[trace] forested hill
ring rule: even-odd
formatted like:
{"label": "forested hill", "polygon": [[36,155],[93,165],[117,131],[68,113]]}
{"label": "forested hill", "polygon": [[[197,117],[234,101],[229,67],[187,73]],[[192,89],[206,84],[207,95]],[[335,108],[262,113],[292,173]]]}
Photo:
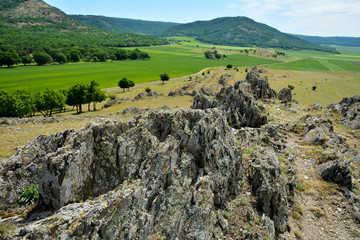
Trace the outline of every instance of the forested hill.
{"label": "forested hill", "polygon": [[91,26],[85,24],[67,15],[60,10],[51,6],[40,0],[0,0],[0,50],[5,51],[15,51],[21,54],[31,53],[37,50],[42,51],[47,51],[51,48],[69,48],[74,46],[85,47],[99,47],[122,46],[139,46],[160,45],[169,43],[164,39],[144,35],[127,33],[127,34],[110,33],[104,30]]}
{"label": "forested hill", "polygon": [[141,20],[122,18],[118,18],[101,16],[85,15],[69,15],[74,18],[84,23],[106,30],[111,32],[120,33],[124,33],[126,32],[131,33],[135,33],[151,35],[158,35],[169,29],[169,28],[180,24],[176,23],[169,22],[149,21]]}
{"label": "forested hill", "polygon": [[295,36],[301,38],[305,40],[316,44],[331,45],[347,46],[356,47],[360,47],[360,37],[325,37],[311,36],[292,34]]}
{"label": "forested hill", "polygon": [[333,52],[338,52],[334,49],[321,46],[315,44],[291,35],[281,32],[276,29],[261,23],[256,22],[253,20],[246,17],[224,17],[208,21],[198,21],[191,23],[178,25],[171,28],[164,32],[163,33],[164,36],[187,36],[194,37],[198,40],[204,42],[221,45],[247,46],[265,47],[291,49],[309,49]]}

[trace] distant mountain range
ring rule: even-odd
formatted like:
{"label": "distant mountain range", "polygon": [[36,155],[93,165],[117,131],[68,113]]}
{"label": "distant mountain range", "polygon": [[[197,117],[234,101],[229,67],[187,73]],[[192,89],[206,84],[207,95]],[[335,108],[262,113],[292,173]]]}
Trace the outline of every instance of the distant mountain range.
{"label": "distant mountain range", "polygon": [[321,45],[336,45],[343,46],[360,47],[360,37],[325,37],[311,36],[307,36],[303,35],[293,34],[295,36],[310,42]]}
{"label": "distant mountain range", "polygon": [[251,47],[317,50],[338,53],[335,49],[320,45],[331,45],[360,46],[359,38],[325,38],[286,34],[281,32],[274,28],[245,17],[227,17],[219,18],[208,21],[200,21],[184,24],[165,22],[140,20],[99,16],[67,15],[59,9],[52,7],[41,0],[0,0],[0,50],[7,50],[13,46],[18,51],[30,51],[30,50],[77,46],[107,46],[121,47],[128,46],[143,46],[169,44],[164,37],[175,36],[186,36],[193,37],[202,42],[213,44]]}
{"label": "distant mountain range", "polygon": [[225,17],[207,21],[198,21],[191,23],[184,24],[165,22],[148,21],[100,16],[82,15],[73,15],[71,16],[82,22],[112,32],[127,32],[147,34],[163,37],[174,36],[187,36],[194,37],[200,41],[213,44],[240,46],[252,46],[269,48],[302,49],[309,49],[333,52],[337,52],[334,49],[317,45],[310,41],[289,34],[283,33],[271,27],[264,24],[258,23],[253,20],[246,17]]}

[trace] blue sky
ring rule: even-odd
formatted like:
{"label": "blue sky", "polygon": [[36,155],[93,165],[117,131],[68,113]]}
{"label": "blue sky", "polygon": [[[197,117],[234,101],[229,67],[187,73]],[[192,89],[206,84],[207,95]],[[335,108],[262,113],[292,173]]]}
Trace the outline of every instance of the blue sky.
{"label": "blue sky", "polygon": [[360,37],[360,0],[255,0],[251,1],[237,0],[182,0],[178,1],[172,0],[101,0],[45,0],[45,2],[62,10],[68,14],[101,15],[107,16],[148,20],[186,23],[198,20],[210,20],[218,17],[231,16],[245,16],[278,29],[283,32],[319,36],[349,36]]}

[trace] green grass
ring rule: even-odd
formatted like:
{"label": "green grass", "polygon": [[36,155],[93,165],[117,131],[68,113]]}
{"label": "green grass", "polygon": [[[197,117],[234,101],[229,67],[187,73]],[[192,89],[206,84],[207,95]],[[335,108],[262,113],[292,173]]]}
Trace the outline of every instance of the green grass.
{"label": "green grass", "polygon": [[88,83],[93,80],[99,82],[101,87],[105,88],[117,86],[119,79],[126,77],[138,83],[159,80],[159,74],[165,72],[169,74],[171,78],[177,77],[194,73],[208,67],[223,66],[230,64],[234,66],[251,66],[279,62],[274,60],[241,55],[230,55],[224,60],[207,60],[201,52],[196,52],[197,47],[185,46],[164,46],[160,47],[154,47],[140,48],[150,54],[152,60],[118,61],[98,63],[70,63],[61,65],[39,66],[20,66],[13,68],[0,68],[0,89],[5,90],[12,90],[21,89],[28,90],[33,92],[46,90],[48,88],[63,89],[68,88],[77,83]]}

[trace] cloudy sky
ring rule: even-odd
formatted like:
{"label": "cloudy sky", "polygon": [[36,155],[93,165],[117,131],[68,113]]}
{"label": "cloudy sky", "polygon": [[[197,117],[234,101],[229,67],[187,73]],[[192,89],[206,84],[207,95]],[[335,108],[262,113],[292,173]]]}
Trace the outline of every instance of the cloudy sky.
{"label": "cloudy sky", "polygon": [[254,0],[250,1],[238,0],[183,0],[179,1],[171,0],[104,0],[100,1],[96,0],[44,0],[49,4],[58,8],[69,14],[77,14],[100,15],[116,17],[184,23],[192,22],[198,20],[210,20],[218,17],[231,16],[245,16],[278,29],[283,32],[319,36],[347,36],[360,37],[360,0]]}

